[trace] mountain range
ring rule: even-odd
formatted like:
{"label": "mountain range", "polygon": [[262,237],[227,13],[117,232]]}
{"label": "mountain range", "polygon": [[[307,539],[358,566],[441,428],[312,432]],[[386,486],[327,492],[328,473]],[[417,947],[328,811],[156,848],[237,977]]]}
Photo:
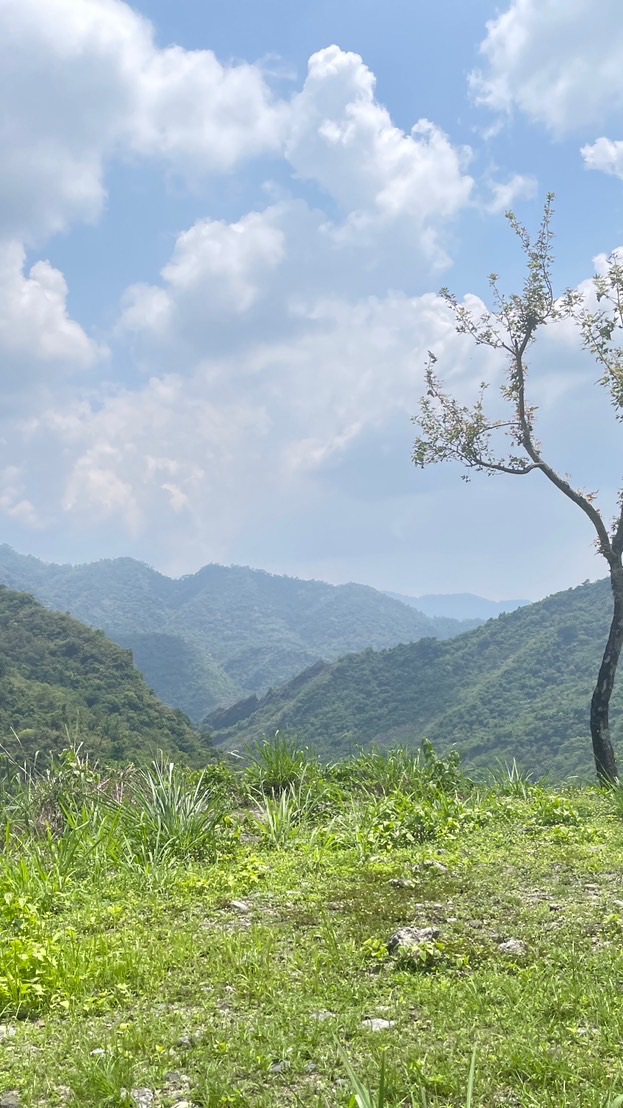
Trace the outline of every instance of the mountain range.
{"label": "mountain range", "polygon": [[[320,754],[333,759],[360,745],[417,744],[426,736],[442,751],[456,745],[471,765],[492,767],[498,760],[517,763],[537,775],[547,772],[558,778],[593,773],[589,729],[589,703],[611,617],[612,597],[607,579],[568,590],[501,616],[470,632],[449,641],[425,640],[384,650],[349,655],[332,664],[317,664],[282,688],[271,691],[257,702],[250,701],[208,717],[204,725],[215,743],[229,749],[280,730],[313,745]],[[622,697],[616,688],[610,713],[614,740],[623,738]]]}
{"label": "mountain range", "polygon": [[136,664],[161,699],[199,722],[207,713],[283,683],[319,660],[334,661],[345,654],[369,648],[380,649],[426,637],[448,638],[478,624],[479,620],[459,621],[448,618],[432,618],[370,587],[354,584],[335,586],[321,582],[296,579],[238,566],[208,565],[191,575],[174,580],[129,557],[80,565],[50,565],[2,545],[0,549],[0,584],[32,594],[47,607],[67,612],[88,625],[101,629],[114,641],[132,652]]}
{"label": "mountain range", "polygon": [[529,604],[528,599],[511,599],[503,601],[493,601],[470,593],[436,594],[427,594],[415,597],[388,591],[387,595],[413,607],[432,618],[452,618],[462,620],[476,620],[485,621]]}

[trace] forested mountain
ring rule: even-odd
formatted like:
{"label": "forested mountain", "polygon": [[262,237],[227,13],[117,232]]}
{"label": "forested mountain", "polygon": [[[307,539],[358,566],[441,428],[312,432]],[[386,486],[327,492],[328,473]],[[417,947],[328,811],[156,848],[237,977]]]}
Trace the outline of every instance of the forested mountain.
{"label": "forested mountain", "polygon": [[464,620],[485,621],[530,603],[527,599],[511,599],[504,601],[493,601],[480,596],[468,593],[438,594],[427,594],[415,597],[391,592],[386,594],[413,607],[432,618],[450,618]]}
{"label": "forested mountain", "polygon": [[[571,589],[504,615],[459,638],[444,642],[429,639],[379,652],[367,651],[309,671],[283,688],[271,692],[257,705],[240,706],[238,725],[226,727],[227,720],[207,718],[205,725],[216,742],[232,747],[280,729],[313,744],[323,755],[338,756],[358,744],[418,743],[426,735],[442,750],[456,743],[471,764],[494,767],[497,758],[510,762],[515,757],[522,767],[537,774],[549,772],[558,778],[593,772],[589,730],[589,702],[608,631],[612,601],[608,580]],[[614,739],[623,737],[622,695],[615,689],[611,713]]]}
{"label": "forested mountain", "polygon": [[30,592],[48,607],[69,612],[79,620],[104,630],[110,638],[132,651],[136,663],[149,684],[166,703],[182,709],[197,722],[210,710],[283,683],[318,659],[335,660],[343,654],[371,647],[379,649],[431,635],[446,638],[474,625],[449,619],[432,619],[374,589],[355,584],[340,586],[279,576],[242,567],[207,566],[192,575],[173,580],[128,557],[82,565],[48,565],[35,558],[20,555],[4,544],[0,549],[0,581],[9,587]]}
{"label": "forested mountain", "polygon": [[206,761],[207,743],[199,738],[186,717],[160,703],[133,664],[131,654],[108,640],[102,632],[86,627],[69,616],[47,610],[28,595],[0,587],[0,744],[17,757],[60,750],[71,742],[83,742],[87,750],[110,761],[146,761],[160,751],[194,765]]}

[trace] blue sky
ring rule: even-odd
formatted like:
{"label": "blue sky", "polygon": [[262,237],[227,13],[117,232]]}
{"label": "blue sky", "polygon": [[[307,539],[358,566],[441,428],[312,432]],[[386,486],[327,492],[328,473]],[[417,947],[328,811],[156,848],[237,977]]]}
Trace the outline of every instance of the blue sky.
{"label": "blue sky", "polygon": [[[588,281],[597,256],[623,245],[623,30],[615,0],[514,0],[500,7],[484,0],[423,5],[404,0],[324,2],[159,0],[6,0],[0,8],[0,124],[6,168],[0,186],[0,356],[4,371],[0,472],[3,540],[53,562],[130,554],[175,575],[214,560],[338,582],[353,580],[408,593],[471,591],[495,597],[536,597],[604,574],[587,523],[544,480],[477,477],[466,487],[452,465],[417,472],[409,459],[427,349],[435,349],[440,373],[466,401],[484,375],[499,381],[502,367],[457,336],[437,289],[485,298],[492,268],[510,289],[522,279],[522,259],[503,216],[510,205],[529,226],[537,227],[546,191],[556,192],[556,279],[559,290]],[[583,487],[598,488],[608,516],[621,480],[619,433],[590,364],[567,328],[550,328],[534,349],[531,378],[547,455]]]}

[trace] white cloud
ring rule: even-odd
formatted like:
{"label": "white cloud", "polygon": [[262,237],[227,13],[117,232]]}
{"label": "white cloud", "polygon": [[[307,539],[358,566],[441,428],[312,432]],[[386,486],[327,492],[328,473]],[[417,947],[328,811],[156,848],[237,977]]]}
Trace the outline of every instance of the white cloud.
{"label": "white cloud", "polygon": [[158,340],[174,328],[181,329],[181,316],[194,315],[193,326],[200,320],[210,325],[216,317],[241,315],[250,309],[257,299],[268,274],[283,261],[285,250],[285,235],[273,220],[276,210],[263,213],[251,213],[233,224],[207,219],[198,222],[178,237],[172,257],[162,271],[165,289],[142,285],[132,286],[125,294],[121,328],[128,330],[152,330]]}
{"label": "white cloud", "polygon": [[29,393],[36,382],[56,387],[71,372],[88,370],[107,353],[105,349],[91,340],[77,322],[69,317],[67,309],[67,285],[62,273],[47,261],[39,260],[25,273],[25,251],[19,242],[0,243],[0,353],[3,363],[3,386],[5,402],[17,393]]}
{"label": "white cloud", "polygon": [[0,509],[7,517],[31,528],[37,528],[41,526],[42,522],[31,501],[22,495],[25,483],[23,471],[18,466],[10,465],[0,471]]}
{"label": "white cloud", "polygon": [[407,217],[421,227],[427,223],[452,218],[468,201],[474,181],[463,171],[471,153],[468,149],[454,147],[443,132],[428,120],[418,120],[409,136],[394,125],[387,110],[375,98],[375,77],[357,54],[345,52],[332,45],[310,57],[308,74],[303,90],[293,100],[285,149],[288,160],[301,178],[315,181],[338,203],[354,233],[360,232],[369,221],[389,222]]}
{"label": "white cloud", "polygon": [[487,34],[481,45],[486,67],[471,74],[471,88],[477,102],[499,112],[509,112],[516,107],[534,121],[542,123],[555,133],[560,134],[594,125],[623,108],[623,24],[619,0],[565,0],[514,0],[505,11],[487,24]]}
{"label": "white cloud", "polygon": [[3,169],[0,179],[0,234],[31,240],[65,228],[76,220],[95,221],[105,202],[104,168],[111,157],[150,157],[168,164],[175,172],[192,175],[230,170],[242,160],[278,147],[284,107],[275,105],[259,68],[246,64],[223,66],[211,51],[156,47],[151,24],[120,0],[4,0],[0,7],[0,98],[4,107],[0,123]]}
{"label": "white cloud", "polygon": [[487,205],[487,210],[493,213],[507,212],[519,200],[530,200],[536,196],[538,187],[536,179],[529,175],[515,174],[506,181],[491,181],[489,187],[493,197]]}
{"label": "white cloud", "polygon": [[610,175],[614,175],[623,179],[623,141],[614,141],[604,137],[600,137],[594,143],[585,145],[580,149],[586,169],[598,170]]}
{"label": "white cloud", "polygon": [[[186,542],[201,545],[206,557],[227,557],[228,546],[257,518],[279,520],[299,506],[317,482],[332,481],[330,468],[373,428],[381,430],[398,417],[410,437],[410,418],[419,397],[427,345],[432,345],[451,365],[458,388],[469,366],[469,343],[456,333],[445,302],[431,294],[412,299],[398,294],[355,303],[321,299],[303,305],[265,342],[183,366],[184,372],[153,378],[134,391],[121,389],[94,402],[51,408],[31,422],[29,446],[33,503],[37,504],[37,458],[50,457],[56,441],[56,509],[82,527],[115,520],[125,534],[166,546],[170,534],[183,527]],[[62,504],[57,489],[63,486]]]}

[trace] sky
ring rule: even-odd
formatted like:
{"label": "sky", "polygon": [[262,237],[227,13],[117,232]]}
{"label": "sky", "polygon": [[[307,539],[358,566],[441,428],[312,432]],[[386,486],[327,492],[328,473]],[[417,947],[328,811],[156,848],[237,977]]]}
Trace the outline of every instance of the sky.
{"label": "sky", "polygon": [[[536,231],[547,192],[556,193],[555,287],[588,290],[599,260],[623,245],[623,27],[618,0],[514,0],[501,6],[485,0],[296,0],[0,0],[0,354],[0,510],[3,542],[49,561],[75,562],[130,555],[176,577],[215,561],[339,583],[354,581],[405,594],[473,592],[495,599],[542,596],[606,574],[586,518],[537,472],[523,478],[475,474],[468,485],[455,464],[416,470],[410,457],[428,349],[435,353],[439,375],[464,404],[474,397],[480,380],[502,383],[505,364],[458,333],[439,288],[446,286],[478,311],[488,303],[487,274],[497,271],[507,292],[522,288],[523,256],[504,215],[508,207]],[[595,491],[609,521],[621,482],[620,430],[576,333],[563,323],[543,330],[529,356],[529,383],[545,457],[581,487]]]}

